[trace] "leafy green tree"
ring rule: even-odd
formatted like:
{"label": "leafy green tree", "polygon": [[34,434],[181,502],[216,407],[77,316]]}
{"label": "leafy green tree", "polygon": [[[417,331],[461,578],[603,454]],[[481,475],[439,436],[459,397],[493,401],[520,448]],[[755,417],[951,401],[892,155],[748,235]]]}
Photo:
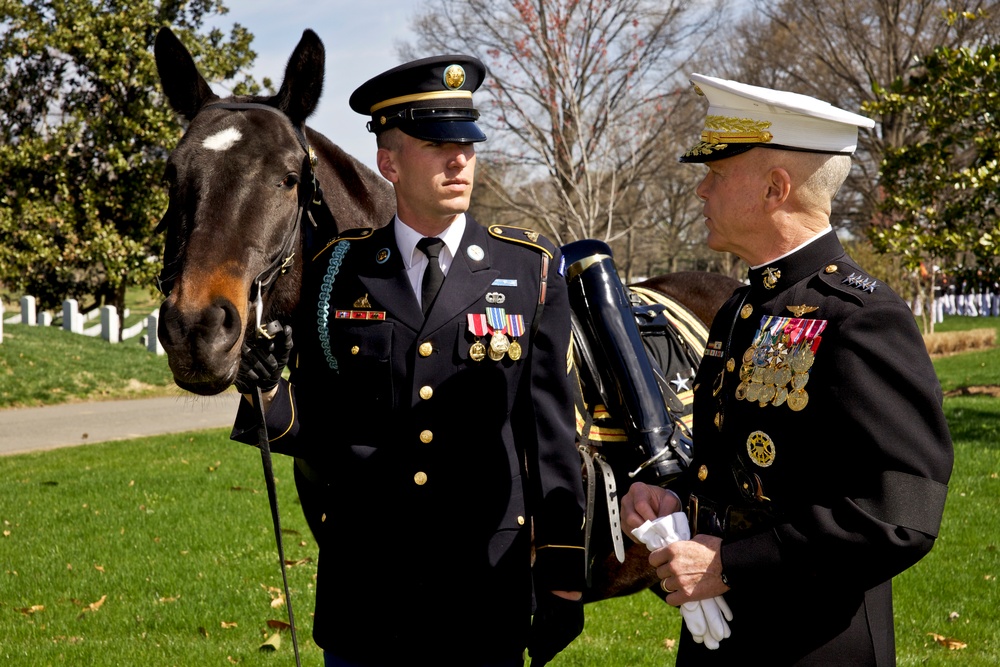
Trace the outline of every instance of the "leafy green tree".
{"label": "leafy green tree", "polygon": [[881,165],[879,215],[869,233],[874,245],[881,251],[897,255],[911,268],[938,265],[953,273],[977,270],[995,278],[1000,259],[1000,43],[971,48],[939,47],[919,63],[919,72],[905,81],[898,79],[887,88],[877,90],[879,101],[867,105],[871,111],[903,118],[917,139],[907,144],[887,147]]}
{"label": "leafy green tree", "polygon": [[911,126],[919,129],[919,140],[909,145],[887,148],[881,167],[882,200],[879,208],[883,215],[873,231],[874,240],[885,251],[900,255],[913,267],[926,258],[935,258],[951,267],[972,263],[982,267],[992,267],[1000,254],[1000,165],[1000,44],[974,49],[941,47],[922,62],[924,72],[903,85],[897,81],[881,93],[882,101],[868,105],[874,109],[905,113]]}
{"label": "leafy green tree", "polygon": [[35,295],[43,307],[53,307],[72,296],[86,306],[113,304],[122,310],[126,286],[152,283],[160,265],[161,241],[152,231],[166,206],[166,190],[161,187],[165,158],[182,134],[181,125],[162,97],[151,47],[158,27],[170,24],[189,47],[209,82],[230,82],[234,93],[257,93],[261,87],[240,71],[253,63],[252,35],[237,24],[227,38],[220,30],[201,31],[206,16],[226,13],[222,0],[0,0],[0,201],[0,282],[9,290]]}

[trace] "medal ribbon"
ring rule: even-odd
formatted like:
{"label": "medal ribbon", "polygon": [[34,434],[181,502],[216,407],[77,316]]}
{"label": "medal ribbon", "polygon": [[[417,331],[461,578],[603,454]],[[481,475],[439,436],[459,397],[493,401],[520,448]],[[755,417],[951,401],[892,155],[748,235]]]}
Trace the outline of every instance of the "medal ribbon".
{"label": "medal ribbon", "polygon": [[505,310],[504,308],[494,307],[486,307],[486,316],[490,327],[490,331],[504,333],[506,330],[507,320]]}
{"label": "medal ribbon", "polygon": [[516,315],[507,315],[507,328],[510,335],[516,338],[524,334],[524,322],[523,315],[518,314]]}
{"label": "medal ribbon", "polygon": [[485,336],[487,332],[487,322],[485,314],[477,314],[467,313],[468,329],[474,336],[478,337]]}

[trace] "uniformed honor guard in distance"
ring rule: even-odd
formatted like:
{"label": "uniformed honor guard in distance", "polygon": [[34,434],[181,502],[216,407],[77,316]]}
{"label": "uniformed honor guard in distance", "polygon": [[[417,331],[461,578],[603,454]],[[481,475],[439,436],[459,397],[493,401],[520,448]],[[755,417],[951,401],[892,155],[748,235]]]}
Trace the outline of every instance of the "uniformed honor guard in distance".
{"label": "uniformed honor guard in distance", "polygon": [[849,258],[830,225],[831,201],[848,174],[860,127],[871,128],[873,121],[811,98],[695,74],[691,80],[710,103],[701,139],[680,161],[706,164],[708,171],[696,192],[702,200],[709,248],[736,254],[749,265],[749,286],[738,289],[716,316],[694,386],[694,459],[686,475],[671,490],[634,484],[622,503],[623,521],[633,530],[647,521],[686,510],[693,537],[658,549],[649,554],[671,606],[722,596],[731,611],[730,635],[717,642],[696,641],[689,630],[682,630],[677,665],[736,665],[755,660],[767,665],[895,665],[891,579],[926,555],[937,537],[953,461],[950,436],[942,410],[942,392],[911,311],[892,290]]}
{"label": "uniformed honor guard in distance", "polygon": [[[283,350],[276,353],[278,373],[257,372],[251,359],[244,377],[263,378],[269,393],[267,425],[272,448],[308,462],[303,505],[321,544],[313,636],[331,665],[373,667],[419,664],[496,667],[522,665],[526,647],[534,665],[545,664],[583,630],[583,493],[567,363],[570,339],[570,310],[558,247],[529,229],[480,225],[467,213],[474,182],[477,143],[485,140],[471,96],[487,74],[480,60],[448,54],[407,63],[372,78],[352,93],[350,107],[368,118],[368,129],[376,135],[378,169],[394,186],[398,212],[383,229],[353,229],[309,251],[288,382],[280,378]],[[238,415],[237,432],[253,423],[246,408]]]}

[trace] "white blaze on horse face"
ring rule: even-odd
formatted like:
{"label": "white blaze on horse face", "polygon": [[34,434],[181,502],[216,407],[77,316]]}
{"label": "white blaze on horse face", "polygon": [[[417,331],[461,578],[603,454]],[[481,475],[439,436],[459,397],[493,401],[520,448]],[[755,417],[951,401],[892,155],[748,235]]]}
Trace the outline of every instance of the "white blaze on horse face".
{"label": "white blaze on horse face", "polygon": [[233,127],[229,127],[214,134],[203,140],[203,146],[207,149],[215,151],[224,151],[230,148],[243,138],[240,131]]}

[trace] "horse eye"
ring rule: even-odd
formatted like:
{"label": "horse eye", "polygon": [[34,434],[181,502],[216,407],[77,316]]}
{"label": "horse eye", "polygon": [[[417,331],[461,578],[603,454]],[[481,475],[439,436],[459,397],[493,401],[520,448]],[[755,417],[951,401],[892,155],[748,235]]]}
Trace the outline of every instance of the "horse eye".
{"label": "horse eye", "polygon": [[288,188],[291,188],[299,184],[299,179],[298,175],[293,173],[289,173],[281,182],[281,186]]}

